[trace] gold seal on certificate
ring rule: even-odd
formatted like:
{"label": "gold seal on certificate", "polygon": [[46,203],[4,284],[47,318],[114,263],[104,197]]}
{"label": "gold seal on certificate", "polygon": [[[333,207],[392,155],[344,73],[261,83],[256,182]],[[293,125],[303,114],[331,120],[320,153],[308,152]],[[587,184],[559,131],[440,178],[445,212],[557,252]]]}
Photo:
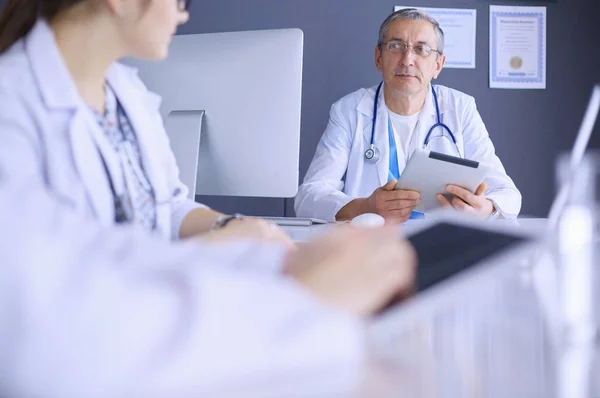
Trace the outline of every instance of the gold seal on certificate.
{"label": "gold seal on certificate", "polygon": [[520,70],[523,65],[523,60],[522,58],[518,56],[515,56],[510,59],[510,67],[515,70]]}

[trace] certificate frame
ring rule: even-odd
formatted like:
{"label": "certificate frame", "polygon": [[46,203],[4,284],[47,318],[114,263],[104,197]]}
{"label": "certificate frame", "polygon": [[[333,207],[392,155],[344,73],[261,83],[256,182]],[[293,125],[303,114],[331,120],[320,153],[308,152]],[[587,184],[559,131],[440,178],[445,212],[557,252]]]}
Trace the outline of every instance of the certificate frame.
{"label": "certificate frame", "polygon": [[[497,88],[528,89],[546,89],[546,72],[547,64],[546,60],[547,52],[546,40],[547,18],[546,7],[526,7],[504,6],[490,6],[490,88]],[[536,58],[538,63],[535,76],[528,76],[522,72],[512,72],[501,74],[498,67],[499,50],[500,42],[497,32],[498,26],[498,19],[505,18],[517,20],[535,19],[537,23],[537,27],[536,32],[538,45],[536,49]]]}

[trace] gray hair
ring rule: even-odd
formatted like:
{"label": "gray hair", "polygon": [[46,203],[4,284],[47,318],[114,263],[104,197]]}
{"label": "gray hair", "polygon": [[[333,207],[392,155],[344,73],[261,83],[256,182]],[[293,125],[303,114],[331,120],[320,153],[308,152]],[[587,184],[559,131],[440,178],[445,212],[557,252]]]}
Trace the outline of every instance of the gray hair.
{"label": "gray hair", "polygon": [[424,20],[429,22],[433,25],[437,39],[437,49],[441,55],[443,54],[444,46],[444,33],[438,22],[425,11],[413,8],[408,8],[399,10],[388,16],[381,26],[379,32],[378,45],[380,48],[389,32],[389,26],[393,21],[400,20]]}

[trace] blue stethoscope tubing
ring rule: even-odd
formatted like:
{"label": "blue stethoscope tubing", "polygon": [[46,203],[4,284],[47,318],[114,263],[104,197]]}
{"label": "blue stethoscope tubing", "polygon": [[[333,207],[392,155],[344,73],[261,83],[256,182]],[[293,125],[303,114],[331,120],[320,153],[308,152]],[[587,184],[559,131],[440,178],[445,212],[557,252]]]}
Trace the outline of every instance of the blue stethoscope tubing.
{"label": "blue stethoscope tubing", "polygon": [[[379,150],[374,145],[374,139],[377,117],[377,112],[380,92],[383,84],[383,82],[381,82],[378,87],[375,94],[372,124],[372,130],[370,144],[364,155],[366,160],[372,163],[375,163],[379,160],[380,154]],[[437,94],[432,84],[431,88],[433,95],[436,110],[437,122],[430,129],[424,140],[424,146],[428,145],[432,133],[436,128],[440,127],[448,132],[454,144],[457,145],[457,140],[451,130],[446,124],[442,123]]]}

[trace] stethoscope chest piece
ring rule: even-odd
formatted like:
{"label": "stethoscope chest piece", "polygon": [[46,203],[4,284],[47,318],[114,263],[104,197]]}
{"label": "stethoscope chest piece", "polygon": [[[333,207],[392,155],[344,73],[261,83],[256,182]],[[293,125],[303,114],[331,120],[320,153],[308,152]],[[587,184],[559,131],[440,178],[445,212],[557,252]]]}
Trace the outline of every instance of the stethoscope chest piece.
{"label": "stethoscope chest piece", "polygon": [[365,151],[365,155],[364,155],[367,162],[372,163],[377,163],[380,157],[380,153],[378,149],[372,145],[371,144],[370,148]]}

